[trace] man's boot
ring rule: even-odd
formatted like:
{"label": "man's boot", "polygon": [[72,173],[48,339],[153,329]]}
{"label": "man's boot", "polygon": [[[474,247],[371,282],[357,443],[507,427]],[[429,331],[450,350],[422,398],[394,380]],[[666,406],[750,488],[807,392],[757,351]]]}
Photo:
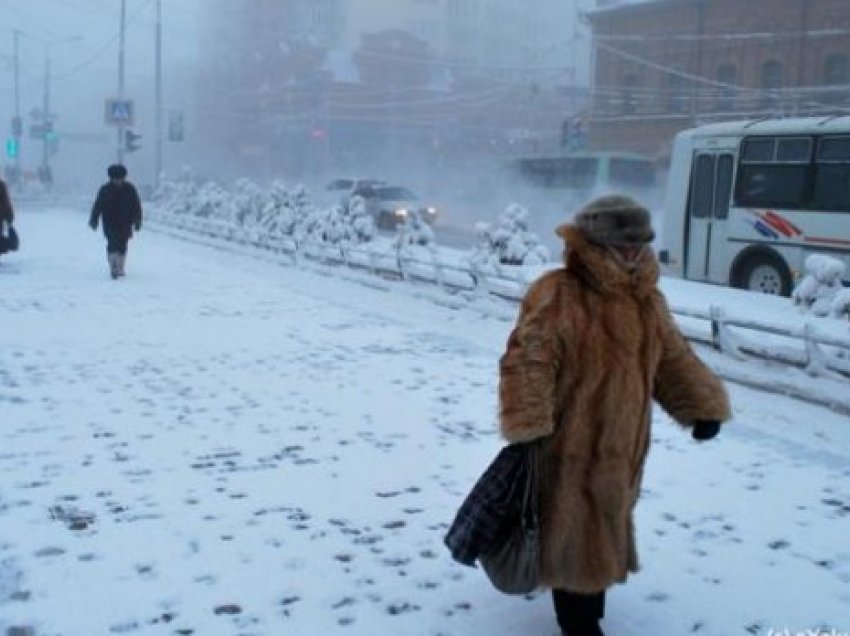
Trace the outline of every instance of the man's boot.
{"label": "man's boot", "polygon": [[119,261],[120,255],[117,253],[108,253],[108,260],[110,271],[110,275],[113,280],[118,278],[119,274]]}
{"label": "man's boot", "polygon": [[126,254],[118,254],[118,276],[124,278],[125,274]]}

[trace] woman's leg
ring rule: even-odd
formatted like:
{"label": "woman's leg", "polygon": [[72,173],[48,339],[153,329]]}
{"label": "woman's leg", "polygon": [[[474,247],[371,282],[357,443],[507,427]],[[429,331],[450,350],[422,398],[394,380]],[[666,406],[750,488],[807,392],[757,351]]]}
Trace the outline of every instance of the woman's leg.
{"label": "woman's leg", "polygon": [[602,636],[603,633],[599,625],[599,621],[604,615],[605,591],[594,594],[580,594],[561,589],[553,589],[552,592],[554,605],[558,623],[565,635],[570,636]]}

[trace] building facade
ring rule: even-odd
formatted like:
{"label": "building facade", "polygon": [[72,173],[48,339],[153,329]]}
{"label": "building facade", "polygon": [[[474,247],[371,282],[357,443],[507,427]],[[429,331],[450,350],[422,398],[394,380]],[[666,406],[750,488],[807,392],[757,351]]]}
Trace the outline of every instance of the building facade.
{"label": "building facade", "polygon": [[632,150],[667,158],[673,135],[682,129],[713,121],[797,115],[850,113],[850,3],[843,0],[758,0],[757,11],[753,2],[735,0],[653,0],[639,3],[615,4],[599,8],[588,15],[594,42],[593,106],[590,119],[590,144],[601,149]]}
{"label": "building facade", "polygon": [[229,157],[244,171],[293,175],[335,171],[364,172],[368,162],[385,164],[424,153],[424,164],[511,152],[541,152],[558,148],[563,121],[584,105],[589,77],[589,31],[578,22],[575,7],[556,0],[543,0],[530,4],[521,0],[241,0],[209,0],[207,30],[210,63],[198,86],[198,129],[211,146],[207,157],[219,156],[214,147],[229,149]]}

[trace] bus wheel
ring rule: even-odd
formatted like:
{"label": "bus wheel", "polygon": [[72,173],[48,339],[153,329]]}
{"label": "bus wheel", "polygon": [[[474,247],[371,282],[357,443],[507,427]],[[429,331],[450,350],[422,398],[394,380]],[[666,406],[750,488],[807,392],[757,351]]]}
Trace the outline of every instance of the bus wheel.
{"label": "bus wheel", "polygon": [[769,251],[760,251],[750,255],[744,259],[736,269],[736,274],[733,279],[733,286],[744,289],[775,295],[790,296],[793,283],[791,272],[782,258],[776,253]]}

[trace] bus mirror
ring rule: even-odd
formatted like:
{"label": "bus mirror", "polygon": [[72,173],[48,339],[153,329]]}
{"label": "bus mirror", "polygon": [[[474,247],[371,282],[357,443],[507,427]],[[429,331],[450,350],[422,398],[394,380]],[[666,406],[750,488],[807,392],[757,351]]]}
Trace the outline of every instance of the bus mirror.
{"label": "bus mirror", "polygon": [[669,250],[663,249],[658,252],[658,259],[660,263],[666,265],[670,264]]}

